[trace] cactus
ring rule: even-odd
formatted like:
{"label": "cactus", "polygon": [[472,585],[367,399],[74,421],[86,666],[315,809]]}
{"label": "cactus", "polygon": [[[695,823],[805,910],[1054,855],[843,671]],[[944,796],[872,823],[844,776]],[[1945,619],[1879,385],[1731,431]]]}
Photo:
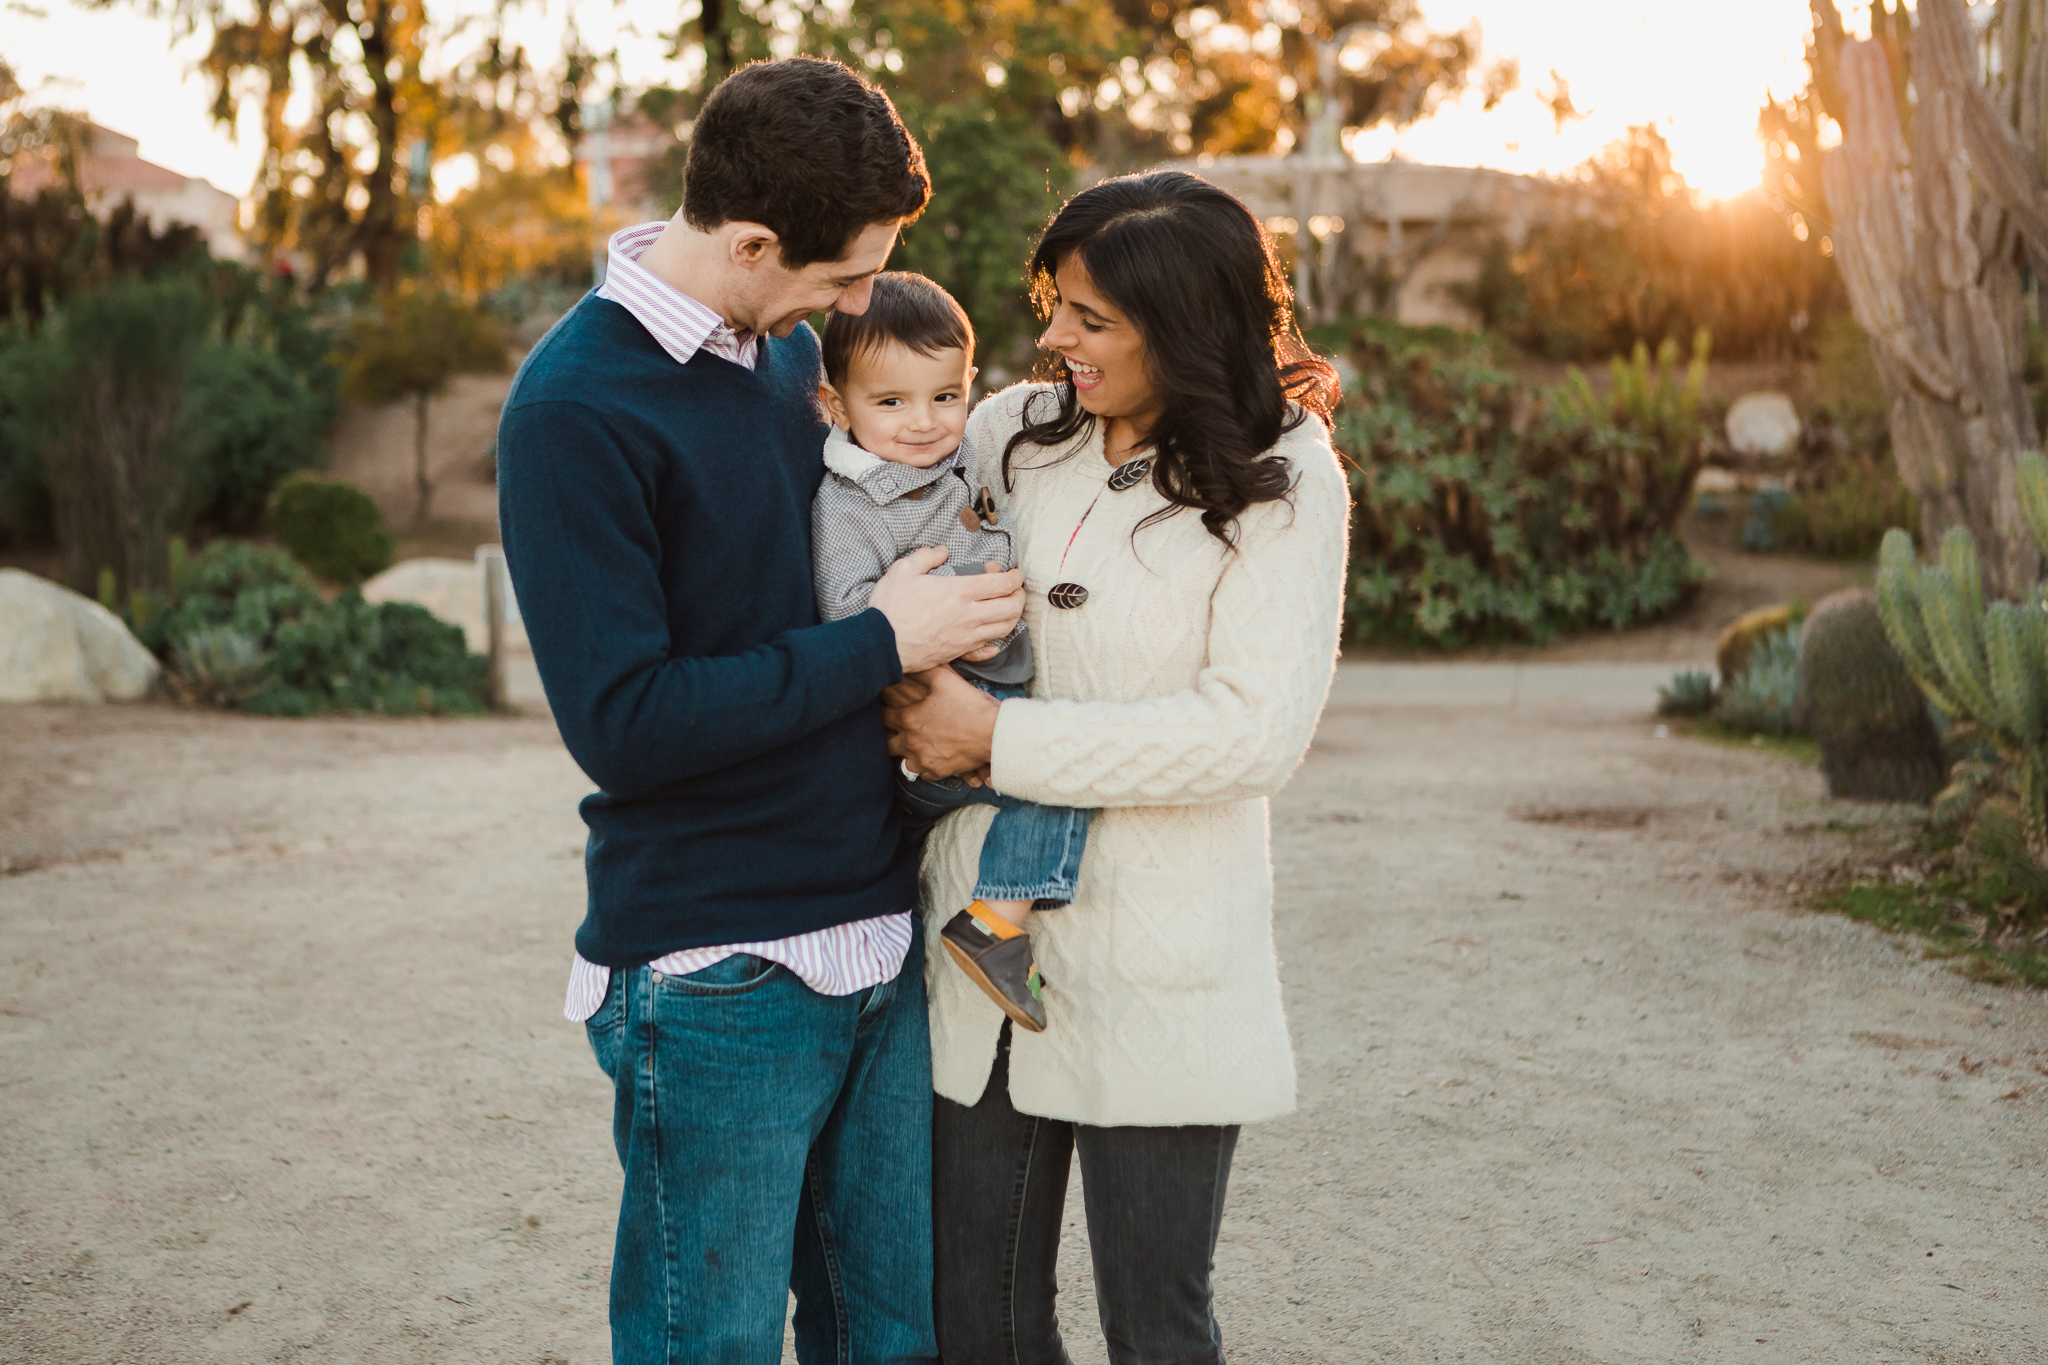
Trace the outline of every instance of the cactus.
{"label": "cactus", "polygon": [[1873,591],[1853,587],[1830,595],[1816,606],[1805,624],[1797,716],[1821,742],[1823,770],[1834,798],[1928,803],[1944,783],[1942,751],[1924,696],[1887,636]]}
{"label": "cactus", "polygon": [[[1843,129],[1842,143],[1821,158],[1834,253],[1855,318],[1871,338],[1872,357],[1891,400],[1890,425],[1900,475],[1919,503],[1922,536],[1931,541],[1951,527],[1967,527],[1985,553],[1984,574],[1996,597],[2014,597],[2038,576],[2040,528],[2012,496],[2015,458],[2041,444],[2027,381],[2031,270],[2048,257],[2048,128],[2040,70],[2048,51],[2038,0],[1993,0],[1984,26],[1973,24],[1967,0],[1920,0],[1909,45],[1848,38],[1835,3],[1815,1],[1815,55],[1828,112]],[[1909,75],[1915,99],[1904,100]]]}
{"label": "cactus", "polygon": [[[2039,584],[2028,590],[2024,602],[1986,601],[1975,546],[1969,532],[1958,525],[1944,535],[1935,567],[1919,565],[1910,535],[1899,529],[1888,533],[1881,549],[1875,601],[1886,632],[1910,675],[1936,707],[1964,726],[1963,739],[1981,739],[1996,751],[2016,791],[2021,828],[2036,858],[2048,860],[2048,618]],[[2024,519],[2044,548],[2048,548],[2048,459],[2032,453],[2017,461],[2016,483]]]}

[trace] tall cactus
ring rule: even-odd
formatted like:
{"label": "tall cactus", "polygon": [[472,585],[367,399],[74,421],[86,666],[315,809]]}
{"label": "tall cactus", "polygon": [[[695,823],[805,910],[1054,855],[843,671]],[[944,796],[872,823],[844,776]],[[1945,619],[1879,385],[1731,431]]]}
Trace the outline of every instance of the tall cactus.
{"label": "tall cactus", "polygon": [[2022,515],[2015,483],[2018,456],[2041,445],[2025,381],[2027,304],[2048,261],[2048,133],[2041,75],[2048,58],[2048,0],[1994,0],[1982,32],[1974,29],[1964,0],[1920,0],[1911,35],[1911,140],[1900,119],[1904,76],[1878,40],[1847,39],[1834,0],[1814,0],[1816,63],[1838,56],[1820,89],[1833,94],[1828,111],[1844,129],[1841,145],[1823,156],[1824,193],[1835,218],[1830,235],[1855,316],[1872,340],[1872,355],[1891,400],[1890,427],[1901,476],[1920,503],[1924,538],[1935,541],[1950,527],[1966,527],[1987,555],[1982,570],[1993,596],[2013,596],[2036,578],[2040,553]]}
{"label": "tall cactus", "polygon": [[[2048,617],[2040,584],[2028,588],[2022,601],[1986,601],[1974,540],[1968,530],[1956,525],[1943,536],[1936,565],[1922,567],[1909,534],[1894,528],[1883,540],[1876,586],[1878,606],[1887,634],[1919,686],[1939,709],[1993,745],[2014,775],[2023,828],[2031,851],[2048,866]],[[2038,545],[2048,552],[2048,459],[2029,453],[2016,461],[2016,496]]]}

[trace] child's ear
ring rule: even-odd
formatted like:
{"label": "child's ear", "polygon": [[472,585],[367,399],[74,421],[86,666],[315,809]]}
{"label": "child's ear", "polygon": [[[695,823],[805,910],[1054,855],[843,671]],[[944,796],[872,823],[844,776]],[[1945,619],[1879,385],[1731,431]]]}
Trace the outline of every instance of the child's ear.
{"label": "child's ear", "polygon": [[850,429],[850,418],[843,398],[829,381],[821,381],[818,388],[818,399],[821,407],[830,422],[842,430]]}

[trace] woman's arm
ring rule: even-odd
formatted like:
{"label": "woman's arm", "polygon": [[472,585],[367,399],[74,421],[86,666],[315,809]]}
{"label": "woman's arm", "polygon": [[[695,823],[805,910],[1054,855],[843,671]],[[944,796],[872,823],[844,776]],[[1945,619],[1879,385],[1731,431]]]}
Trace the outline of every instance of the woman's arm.
{"label": "woman's arm", "polygon": [[1304,755],[1332,679],[1337,648],[1348,536],[1348,488],[1319,426],[1286,441],[1300,475],[1289,502],[1260,504],[1240,520],[1240,540],[1212,594],[1207,663],[1191,690],[1132,702],[1019,699],[1004,702],[992,717],[993,786],[1004,793],[1049,805],[1095,807],[1201,804],[1254,798],[1279,789]]}

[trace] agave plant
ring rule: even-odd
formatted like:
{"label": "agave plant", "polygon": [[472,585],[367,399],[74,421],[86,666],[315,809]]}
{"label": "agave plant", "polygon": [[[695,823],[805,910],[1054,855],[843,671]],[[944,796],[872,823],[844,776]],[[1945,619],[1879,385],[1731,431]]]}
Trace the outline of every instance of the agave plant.
{"label": "agave plant", "polygon": [[249,635],[226,625],[198,628],[174,641],[173,660],[179,679],[196,699],[213,704],[232,706],[258,693],[270,679],[270,658]]}

